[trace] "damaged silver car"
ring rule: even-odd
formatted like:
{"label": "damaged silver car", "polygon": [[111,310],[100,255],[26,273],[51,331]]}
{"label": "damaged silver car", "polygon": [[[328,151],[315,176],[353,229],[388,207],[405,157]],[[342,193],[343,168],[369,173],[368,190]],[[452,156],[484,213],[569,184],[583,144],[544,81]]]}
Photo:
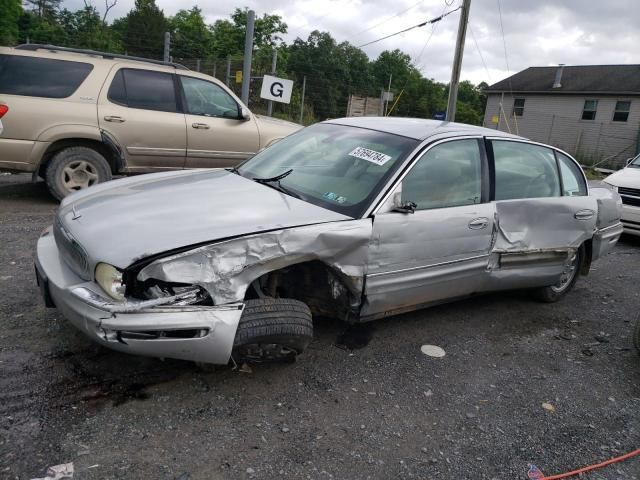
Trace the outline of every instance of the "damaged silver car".
{"label": "damaged silver car", "polygon": [[561,150],[497,131],[459,124],[424,120],[368,117],[332,120],[303,129],[254,156],[237,168],[167,172],[107,182],[71,195],[62,202],[53,226],[44,231],[37,245],[36,275],[47,305],[56,307],[77,327],[102,345],[124,352],[224,364],[231,359],[261,361],[293,358],[304,350],[312,338],[312,318],[334,317],[350,323],[369,321],[476,294],[507,289],[528,289],[539,301],[554,302],[569,292],[580,274],[587,275],[593,261],[610,251],[622,233],[620,196],[610,189],[590,188],[578,163]]}

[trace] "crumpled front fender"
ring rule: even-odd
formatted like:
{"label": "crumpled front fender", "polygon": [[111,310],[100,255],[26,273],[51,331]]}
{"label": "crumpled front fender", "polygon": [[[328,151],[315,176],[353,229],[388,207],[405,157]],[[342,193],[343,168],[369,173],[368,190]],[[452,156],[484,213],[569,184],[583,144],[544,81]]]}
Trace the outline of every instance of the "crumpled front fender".
{"label": "crumpled front fender", "polygon": [[144,267],[138,274],[138,280],[143,281],[150,279],[198,285],[207,290],[216,305],[244,300],[246,289],[253,281],[266,273],[307,261],[320,260],[341,274],[352,294],[361,296],[368,249],[372,231],[372,219],[362,219],[336,222],[278,230],[246,236],[196,248],[192,250],[159,259]]}

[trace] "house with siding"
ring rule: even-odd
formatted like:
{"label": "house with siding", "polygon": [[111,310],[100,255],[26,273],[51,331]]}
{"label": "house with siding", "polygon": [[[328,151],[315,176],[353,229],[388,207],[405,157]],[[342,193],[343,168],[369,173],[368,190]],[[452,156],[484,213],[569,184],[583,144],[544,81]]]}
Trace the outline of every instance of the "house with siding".
{"label": "house with siding", "polygon": [[618,168],[624,165],[625,161],[637,153],[639,146],[640,118],[640,65],[598,65],[568,66],[561,65],[548,67],[530,67],[486,88],[487,102],[483,126],[517,134],[544,143],[556,146],[575,156],[583,164]]}

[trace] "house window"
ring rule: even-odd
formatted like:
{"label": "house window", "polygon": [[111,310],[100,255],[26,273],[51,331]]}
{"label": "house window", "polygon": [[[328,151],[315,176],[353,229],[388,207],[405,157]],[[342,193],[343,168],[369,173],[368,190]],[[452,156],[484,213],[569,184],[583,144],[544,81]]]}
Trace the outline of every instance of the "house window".
{"label": "house window", "polygon": [[617,101],[616,104],[614,113],[613,117],[613,121],[623,122],[627,121],[629,114],[631,101]]}
{"label": "house window", "polygon": [[514,101],[512,113],[512,116],[523,116],[525,100],[524,98],[515,98]]}
{"label": "house window", "polygon": [[598,101],[596,100],[585,100],[582,115],[582,120],[595,120]]}

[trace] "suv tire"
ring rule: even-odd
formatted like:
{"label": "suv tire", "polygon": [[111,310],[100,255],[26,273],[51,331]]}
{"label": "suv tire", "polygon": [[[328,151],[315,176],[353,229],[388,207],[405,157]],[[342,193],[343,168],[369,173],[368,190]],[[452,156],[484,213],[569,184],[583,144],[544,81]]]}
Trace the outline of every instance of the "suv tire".
{"label": "suv tire", "polygon": [[244,362],[261,363],[283,361],[293,361],[297,355],[303,352],[311,341],[313,336],[312,316],[309,307],[304,303],[295,299],[273,298],[262,298],[246,301],[245,308],[239,323],[234,342],[233,357],[236,361]]}
{"label": "suv tire", "polygon": [[61,200],[69,194],[95,184],[111,180],[112,176],[110,167],[104,156],[92,148],[81,146],[65,148],[56,153],[50,161],[45,171],[45,181],[50,192],[56,199]]}
{"label": "suv tire", "polygon": [[572,290],[578,278],[584,258],[584,248],[580,247],[576,251],[571,263],[564,272],[562,276],[556,285],[549,286],[536,289],[532,292],[534,298],[540,302],[549,303],[553,303],[559,300]]}

